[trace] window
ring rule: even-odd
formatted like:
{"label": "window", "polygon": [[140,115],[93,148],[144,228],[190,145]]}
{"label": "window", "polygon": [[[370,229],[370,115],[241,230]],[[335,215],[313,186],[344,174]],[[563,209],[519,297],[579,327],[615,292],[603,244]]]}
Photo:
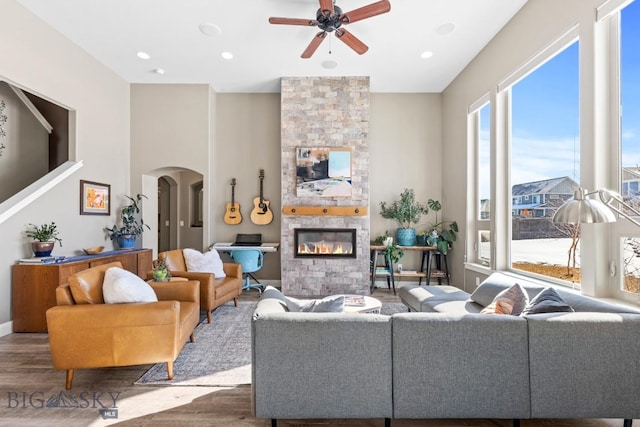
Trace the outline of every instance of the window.
{"label": "window", "polygon": [[475,254],[471,257],[472,262],[485,266],[491,266],[491,235],[490,231],[492,214],[491,167],[491,105],[487,94],[470,108],[469,120],[470,126],[470,138],[472,142],[475,162],[474,166],[476,187],[474,200],[475,236],[471,239]]}
{"label": "window", "polygon": [[[578,41],[574,42],[548,54],[548,59],[509,88],[511,99],[511,159],[510,176],[512,196],[518,203],[512,219],[511,240],[511,268],[576,283],[580,283],[579,268],[579,256],[574,252],[575,258],[567,255],[570,248],[576,248],[580,229],[574,225],[554,224],[551,220],[554,212],[564,199],[570,198],[579,184],[580,157],[579,122],[579,82]],[[533,193],[561,195],[560,200],[540,205],[529,196]]]}
{"label": "window", "polygon": [[[636,208],[640,207],[640,195],[638,183],[640,179],[640,47],[640,2],[635,1],[621,10],[619,22],[619,39],[620,85],[619,89],[620,109],[620,163],[619,167],[620,179],[620,191],[625,201]],[[640,238],[628,235],[640,231],[634,226],[626,227],[628,222],[620,218],[618,225],[619,232],[624,235],[621,240],[621,258],[624,274],[621,286],[622,291],[640,295]]]}

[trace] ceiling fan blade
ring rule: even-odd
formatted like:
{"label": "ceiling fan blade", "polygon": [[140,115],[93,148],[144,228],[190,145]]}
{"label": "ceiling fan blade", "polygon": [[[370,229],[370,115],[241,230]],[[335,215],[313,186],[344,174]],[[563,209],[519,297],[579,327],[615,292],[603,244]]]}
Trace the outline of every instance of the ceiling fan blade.
{"label": "ceiling fan blade", "polygon": [[325,38],[326,38],[327,34],[325,31],[320,31],[322,32],[317,33],[305,50],[302,54],[301,57],[306,59],[311,57]]}
{"label": "ceiling fan blade", "polygon": [[318,22],[315,20],[292,18],[270,17],[268,22],[272,24],[289,25],[312,26],[317,26]]}
{"label": "ceiling fan blade", "polygon": [[352,34],[343,28],[335,29],[335,36],[342,41],[357,53],[361,55],[367,52],[368,48],[365,44]]}
{"label": "ceiling fan blade", "polygon": [[342,14],[340,17],[344,24],[352,23],[361,20],[374,16],[389,12],[391,7],[388,0],[382,0]]}
{"label": "ceiling fan blade", "polygon": [[333,14],[334,12],[334,7],[333,0],[319,0],[320,5],[320,9],[324,11],[324,10],[328,10],[330,12],[329,15]]}

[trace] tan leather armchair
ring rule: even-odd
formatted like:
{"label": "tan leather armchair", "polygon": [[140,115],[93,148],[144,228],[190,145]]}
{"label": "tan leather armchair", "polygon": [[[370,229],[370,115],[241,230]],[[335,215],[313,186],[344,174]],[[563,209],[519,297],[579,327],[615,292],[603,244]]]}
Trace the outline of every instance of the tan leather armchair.
{"label": "tan leather armchair", "polygon": [[[217,279],[213,273],[188,272],[182,249],[177,249],[158,253],[158,258],[165,261],[168,270],[173,277],[182,277],[191,280],[198,280],[200,283],[200,308],[206,312],[208,323],[211,323],[211,311],[219,306],[232,299],[234,300],[234,305],[237,306],[238,298],[242,291],[242,269],[240,264],[234,263],[222,263],[226,277]],[[149,272],[148,279],[153,277],[152,272]]]}
{"label": "tan leather armchair", "polygon": [[50,347],[54,368],[60,370],[66,370],[66,390],[71,388],[75,369],[125,366],[166,362],[169,380],[173,378],[173,363],[188,339],[194,341],[193,331],[199,322],[199,283],[195,281],[165,282],[149,282],[160,301],[147,303],[105,304],[102,295],[102,284],[106,270],[111,267],[123,267],[118,261],[87,269],[69,277],[69,283],[59,286],[56,290],[57,306],[50,308],[46,313]]}

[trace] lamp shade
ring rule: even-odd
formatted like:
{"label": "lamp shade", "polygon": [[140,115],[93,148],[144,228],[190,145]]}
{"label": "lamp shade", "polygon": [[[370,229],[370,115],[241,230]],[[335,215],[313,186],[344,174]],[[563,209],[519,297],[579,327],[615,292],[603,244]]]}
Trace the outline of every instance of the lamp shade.
{"label": "lamp shade", "polygon": [[616,222],[616,218],[612,210],[604,203],[599,200],[585,198],[584,190],[580,189],[574,193],[574,198],[564,203],[556,212],[553,218],[553,222],[558,223],[607,223]]}

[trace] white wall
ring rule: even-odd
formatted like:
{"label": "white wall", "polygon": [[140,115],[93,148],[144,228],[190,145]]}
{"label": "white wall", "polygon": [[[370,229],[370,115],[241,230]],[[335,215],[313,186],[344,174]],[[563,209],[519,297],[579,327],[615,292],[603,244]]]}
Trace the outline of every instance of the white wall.
{"label": "white wall", "polygon": [[102,229],[116,221],[116,216],[79,216],[79,179],[111,184],[112,197],[129,192],[129,85],[124,81],[12,0],[3,0],[0,20],[0,77],[76,112],[76,140],[77,146],[70,157],[74,160],[82,160],[84,167],[21,211],[0,224],[1,243],[0,248],[0,333],[4,332],[11,315],[11,266],[17,259],[32,256],[28,239],[23,235],[28,223],[40,224],[55,221],[61,233],[63,247],[56,247],[54,255],[72,255],[81,253],[81,249],[105,244],[109,249],[111,244]]}

